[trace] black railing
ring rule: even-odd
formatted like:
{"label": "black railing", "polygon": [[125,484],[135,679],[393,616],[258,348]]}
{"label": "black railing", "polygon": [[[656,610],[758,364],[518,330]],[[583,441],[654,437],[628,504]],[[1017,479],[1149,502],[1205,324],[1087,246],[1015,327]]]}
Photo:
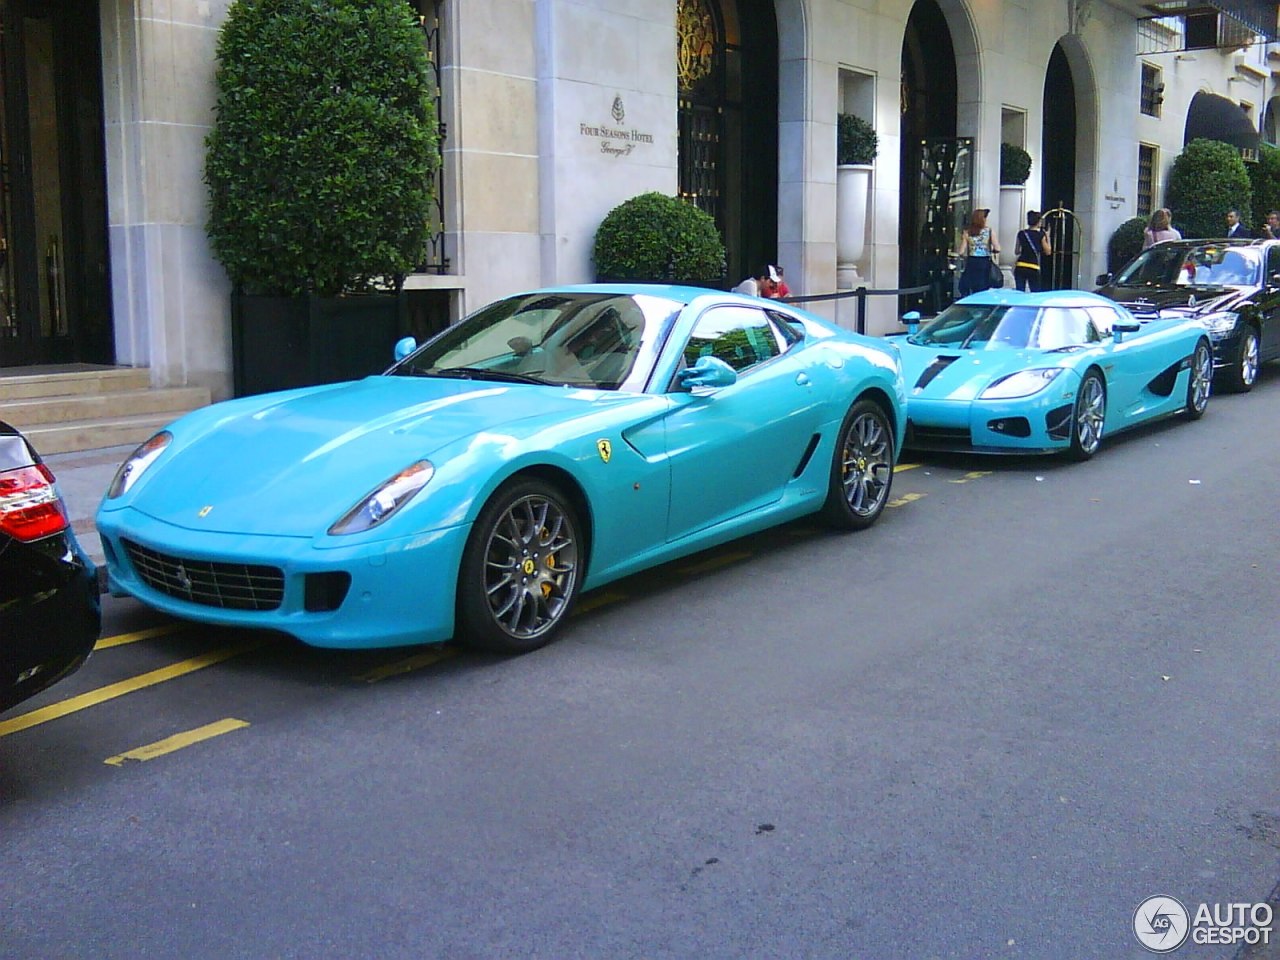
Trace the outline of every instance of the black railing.
{"label": "black railing", "polygon": [[848,299],[853,298],[856,302],[855,332],[866,335],[866,320],[867,298],[871,296],[929,296],[935,313],[939,310],[941,305],[941,289],[938,281],[928,284],[909,288],[889,289],[871,289],[861,286],[852,290],[820,295],[789,297],[783,298],[780,302],[795,304]]}

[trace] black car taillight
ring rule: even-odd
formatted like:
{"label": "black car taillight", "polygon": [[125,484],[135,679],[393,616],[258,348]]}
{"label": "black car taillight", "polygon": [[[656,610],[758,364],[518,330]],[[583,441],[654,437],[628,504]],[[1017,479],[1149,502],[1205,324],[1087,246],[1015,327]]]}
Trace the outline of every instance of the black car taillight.
{"label": "black car taillight", "polygon": [[0,532],[24,542],[37,540],[65,530],[69,524],[65,510],[54,486],[54,475],[43,463],[0,473]]}

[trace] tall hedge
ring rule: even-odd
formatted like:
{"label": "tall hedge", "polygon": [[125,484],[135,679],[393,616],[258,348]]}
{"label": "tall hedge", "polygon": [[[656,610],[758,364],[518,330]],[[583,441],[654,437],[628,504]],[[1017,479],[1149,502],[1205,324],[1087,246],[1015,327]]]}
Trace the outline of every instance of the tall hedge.
{"label": "tall hedge", "polygon": [[1171,210],[1173,225],[1187,238],[1210,238],[1223,236],[1226,230],[1225,213],[1232,208],[1239,210],[1243,223],[1251,223],[1251,186],[1248,174],[1238,149],[1226,143],[1204,139],[1195,139],[1188,144],[1174,162],[1166,184],[1166,205]]}
{"label": "tall hedge", "polygon": [[629,199],[611,210],[597,229],[593,254],[596,275],[599,280],[715,283],[722,279],[725,271],[725,248],[713,218],[689,202],[651,191]]}
{"label": "tall hedge", "polygon": [[1262,142],[1258,163],[1247,165],[1252,189],[1252,208],[1256,224],[1259,228],[1270,210],[1280,210],[1280,148]]}
{"label": "tall hedge", "polygon": [[235,0],[223,25],[217,42],[215,121],[206,143],[205,180],[210,190],[210,214],[207,228],[213,250],[236,285],[255,293],[331,293],[397,284],[423,258],[433,219],[433,175],[438,158],[437,133],[424,37],[407,0]]}

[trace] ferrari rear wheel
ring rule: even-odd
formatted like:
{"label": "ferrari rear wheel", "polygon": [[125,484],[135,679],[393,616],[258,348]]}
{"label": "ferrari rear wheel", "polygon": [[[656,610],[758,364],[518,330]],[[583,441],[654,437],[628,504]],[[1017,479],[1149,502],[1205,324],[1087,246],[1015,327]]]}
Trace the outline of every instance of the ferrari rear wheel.
{"label": "ferrari rear wheel", "polygon": [[550,642],[567,617],[580,588],[583,551],[582,535],[577,513],[568,499],[555,487],[537,480],[518,480],[499,490],[480,513],[464,551],[459,578],[457,609],[460,638],[474,645],[505,654],[529,652]]}
{"label": "ferrari rear wheel", "polygon": [[1082,461],[1091,458],[1100,446],[1105,426],[1106,390],[1102,376],[1095,370],[1090,370],[1085,376],[1078,391],[1073,414],[1071,444],[1067,454],[1071,459]]}
{"label": "ferrari rear wheel", "polygon": [[841,425],[832,462],[827,499],[822,510],[823,519],[840,529],[859,530],[871,526],[882,512],[888,500],[893,478],[894,436],[892,426],[882,408],[871,400],[859,400],[850,409]]}
{"label": "ferrari rear wheel", "polygon": [[1210,398],[1213,375],[1211,350],[1207,341],[1201,339],[1197,344],[1191,363],[1184,416],[1189,420],[1199,420],[1204,414]]}
{"label": "ferrari rear wheel", "polygon": [[1247,392],[1251,390],[1256,380],[1259,367],[1259,342],[1257,332],[1250,326],[1246,326],[1239,339],[1232,362],[1225,366],[1221,372],[1223,387],[1230,392]]}

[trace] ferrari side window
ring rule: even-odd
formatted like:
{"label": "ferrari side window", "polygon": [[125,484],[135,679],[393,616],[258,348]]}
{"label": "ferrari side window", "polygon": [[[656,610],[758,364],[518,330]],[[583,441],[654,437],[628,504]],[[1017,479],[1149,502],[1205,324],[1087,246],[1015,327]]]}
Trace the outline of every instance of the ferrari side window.
{"label": "ferrari side window", "polygon": [[685,363],[691,365],[704,356],[714,356],[726,363],[739,373],[779,355],[782,351],[780,336],[762,311],[748,307],[726,306],[711,308],[699,318],[685,347],[684,354]]}

